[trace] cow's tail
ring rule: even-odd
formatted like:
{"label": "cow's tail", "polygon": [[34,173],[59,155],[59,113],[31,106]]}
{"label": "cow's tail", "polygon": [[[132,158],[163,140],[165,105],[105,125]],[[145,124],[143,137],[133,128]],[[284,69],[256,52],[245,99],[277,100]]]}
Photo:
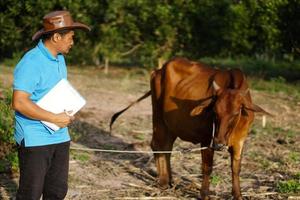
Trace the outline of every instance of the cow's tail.
{"label": "cow's tail", "polygon": [[150,90],[142,96],[140,98],[133,102],[125,108],[120,111],[116,113],[111,117],[110,126],[110,133],[112,129],[112,126],[115,121],[121,114],[134,105],[139,102],[151,95],[151,90]]}

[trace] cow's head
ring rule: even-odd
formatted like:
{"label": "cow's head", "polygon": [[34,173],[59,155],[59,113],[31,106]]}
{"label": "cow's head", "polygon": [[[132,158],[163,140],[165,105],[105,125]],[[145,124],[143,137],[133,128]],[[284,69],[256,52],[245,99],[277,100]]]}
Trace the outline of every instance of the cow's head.
{"label": "cow's head", "polygon": [[262,112],[266,114],[271,115],[265,111],[257,105],[251,103],[251,101],[245,96],[249,95],[249,90],[229,89],[222,89],[214,80],[213,87],[217,96],[214,108],[214,111],[216,115],[216,121],[215,123],[217,128],[215,133],[213,146],[215,150],[223,150],[228,148],[228,143],[230,136],[237,125],[242,116],[249,117],[249,121],[253,119],[253,112]]}

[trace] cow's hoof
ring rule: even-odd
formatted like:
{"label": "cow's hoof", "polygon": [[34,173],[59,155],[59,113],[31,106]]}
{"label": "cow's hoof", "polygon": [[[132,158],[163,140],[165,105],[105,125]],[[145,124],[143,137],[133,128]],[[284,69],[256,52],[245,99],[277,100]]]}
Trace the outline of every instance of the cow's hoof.
{"label": "cow's hoof", "polygon": [[210,200],[210,197],[208,196],[204,196],[206,197],[201,197],[201,200]]}
{"label": "cow's hoof", "polygon": [[170,188],[168,185],[162,185],[164,186],[160,185],[159,184],[159,188],[162,190],[166,190]]}
{"label": "cow's hoof", "polygon": [[170,188],[170,185],[165,181],[158,181],[159,188],[163,190],[166,190]]}
{"label": "cow's hoof", "polygon": [[243,200],[242,196],[239,196],[237,197],[232,198],[235,200]]}
{"label": "cow's hoof", "polygon": [[201,200],[210,200],[209,193],[209,191],[201,191]]}

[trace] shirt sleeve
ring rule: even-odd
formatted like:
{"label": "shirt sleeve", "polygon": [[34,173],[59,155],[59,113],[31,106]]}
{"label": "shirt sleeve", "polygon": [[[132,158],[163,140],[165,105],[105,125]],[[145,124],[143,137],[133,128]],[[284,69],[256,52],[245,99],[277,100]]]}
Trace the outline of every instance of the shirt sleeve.
{"label": "shirt sleeve", "polygon": [[14,76],[13,89],[15,90],[19,90],[24,91],[30,94],[32,94],[35,90],[39,82],[40,77],[38,68],[33,62],[29,62],[31,61],[26,59],[25,60],[21,60],[16,67],[14,72]]}

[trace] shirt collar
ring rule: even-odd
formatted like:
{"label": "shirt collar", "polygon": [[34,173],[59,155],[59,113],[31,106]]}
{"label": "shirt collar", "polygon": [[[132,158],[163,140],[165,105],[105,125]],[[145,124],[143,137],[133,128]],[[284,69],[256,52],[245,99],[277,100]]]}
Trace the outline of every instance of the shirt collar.
{"label": "shirt collar", "polygon": [[58,61],[58,59],[53,56],[50,52],[47,47],[46,48],[42,40],[43,39],[40,39],[37,46],[38,46],[38,47],[43,54],[44,55],[49,59],[54,61]]}

